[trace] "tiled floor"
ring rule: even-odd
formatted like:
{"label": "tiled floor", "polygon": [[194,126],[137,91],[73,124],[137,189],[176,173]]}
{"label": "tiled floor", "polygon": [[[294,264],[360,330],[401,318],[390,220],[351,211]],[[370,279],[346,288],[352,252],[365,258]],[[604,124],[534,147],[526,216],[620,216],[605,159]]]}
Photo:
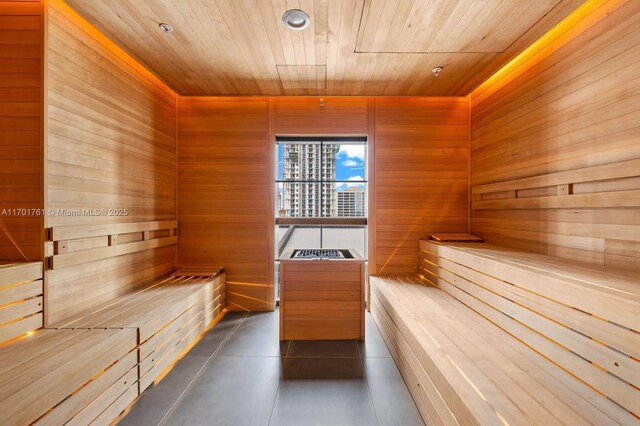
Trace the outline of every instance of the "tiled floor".
{"label": "tiled floor", "polygon": [[146,391],[120,425],[296,425],[398,425],[407,426],[423,424],[420,415],[372,318],[367,314],[365,342],[346,341],[340,342],[278,342],[278,311],[271,313],[230,313],[156,386]]}

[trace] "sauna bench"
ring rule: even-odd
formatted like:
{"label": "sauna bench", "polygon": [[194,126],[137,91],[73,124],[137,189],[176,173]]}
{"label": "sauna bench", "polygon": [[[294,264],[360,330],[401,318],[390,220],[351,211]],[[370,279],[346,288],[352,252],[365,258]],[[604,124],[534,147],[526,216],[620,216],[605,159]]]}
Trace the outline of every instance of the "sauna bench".
{"label": "sauna bench", "polygon": [[220,268],[210,272],[188,271],[175,273],[151,283],[137,291],[124,295],[48,327],[58,329],[129,329],[135,332],[139,361],[139,390],[140,394],[158,379],[162,378],[163,372],[170,368],[223,311],[225,304],[225,275]]}
{"label": "sauna bench", "polygon": [[462,243],[448,244],[420,241],[420,273],[414,276],[371,277],[371,305],[372,313],[425,420],[447,424],[555,424],[640,424],[636,416],[640,411],[640,370],[639,366],[640,352],[640,281],[637,274],[583,266],[557,258],[480,243]]}
{"label": "sauna bench", "polygon": [[30,331],[42,328],[43,324],[43,262],[6,263],[2,262],[0,266],[0,344],[18,337]]}
{"label": "sauna bench", "polygon": [[134,292],[124,295],[53,325],[0,345],[0,424],[16,425],[31,424],[111,424],[131,405],[146,388],[161,378],[173,365],[221,315],[224,305],[225,274],[220,268],[205,270],[180,270],[146,285]]}
{"label": "sauna bench", "polygon": [[27,425],[32,423],[46,425],[76,424],[80,425],[95,424],[108,425],[138,397],[136,335],[134,329],[92,330],[58,330],[40,329],[31,335],[0,347],[0,425]]}

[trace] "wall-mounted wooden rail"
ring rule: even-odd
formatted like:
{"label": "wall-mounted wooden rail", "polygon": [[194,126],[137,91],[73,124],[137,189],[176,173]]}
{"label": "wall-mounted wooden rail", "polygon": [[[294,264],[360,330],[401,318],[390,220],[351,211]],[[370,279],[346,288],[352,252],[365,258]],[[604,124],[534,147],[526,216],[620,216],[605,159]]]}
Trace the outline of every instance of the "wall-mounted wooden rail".
{"label": "wall-mounted wooden rail", "polygon": [[49,230],[49,238],[53,243],[53,253],[49,260],[49,269],[59,269],[150,249],[171,245],[177,243],[177,221],[153,221],[145,222],[54,227]]}
{"label": "wall-mounted wooden rail", "polygon": [[0,264],[0,343],[13,339],[26,333],[43,327],[43,271],[42,262],[31,262],[27,263]]}
{"label": "wall-mounted wooden rail", "polygon": [[626,161],[560,172],[476,186],[472,187],[472,208],[476,210],[489,209],[529,209],[582,208],[626,207],[640,207],[640,159]]}

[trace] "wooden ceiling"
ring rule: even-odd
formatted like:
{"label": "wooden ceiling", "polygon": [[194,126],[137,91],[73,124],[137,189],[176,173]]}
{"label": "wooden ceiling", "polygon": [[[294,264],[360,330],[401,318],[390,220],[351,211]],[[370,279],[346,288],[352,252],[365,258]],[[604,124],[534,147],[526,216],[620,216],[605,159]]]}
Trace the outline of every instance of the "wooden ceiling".
{"label": "wooden ceiling", "polygon": [[[465,95],[575,9],[584,0],[67,0],[70,5],[104,33],[183,95]],[[282,24],[281,17],[287,9],[302,9],[311,15],[311,25],[305,31],[291,31]],[[175,31],[166,35],[159,28],[161,21],[171,24]],[[436,78],[431,71],[436,65],[445,68]]]}

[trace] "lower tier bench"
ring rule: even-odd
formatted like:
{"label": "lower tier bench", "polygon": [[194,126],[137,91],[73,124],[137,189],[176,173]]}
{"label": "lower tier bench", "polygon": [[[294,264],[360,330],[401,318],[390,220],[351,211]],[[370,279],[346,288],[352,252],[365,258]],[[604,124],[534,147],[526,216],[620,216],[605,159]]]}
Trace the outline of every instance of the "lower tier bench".
{"label": "lower tier bench", "polygon": [[138,397],[136,335],[135,330],[129,329],[99,330],[46,330],[42,329],[0,348],[0,425],[26,425],[30,424],[53,425],[69,424],[86,425],[91,424],[108,425]]}
{"label": "lower tier bench", "polygon": [[[448,293],[421,277],[371,277],[372,294],[371,298],[372,314],[427,424],[493,425],[614,424],[638,424],[638,419],[623,408],[539,353],[535,349],[498,326]],[[628,389],[630,396],[635,390]]]}
{"label": "lower tier bench", "polygon": [[191,271],[179,272],[152,283],[133,293],[125,295],[49,327],[59,329],[126,329],[135,331],[139,360],[139,394],[162,376],[211,324],[225,307],[225,274],[219,269],[210,272],[198,271],[201,276],[193,276]]}
{"label": "lower tier bench", "polygon": [[23,263],[0,263],[0,344],[19,337],[43,326],[43,262],[27,262]]}

